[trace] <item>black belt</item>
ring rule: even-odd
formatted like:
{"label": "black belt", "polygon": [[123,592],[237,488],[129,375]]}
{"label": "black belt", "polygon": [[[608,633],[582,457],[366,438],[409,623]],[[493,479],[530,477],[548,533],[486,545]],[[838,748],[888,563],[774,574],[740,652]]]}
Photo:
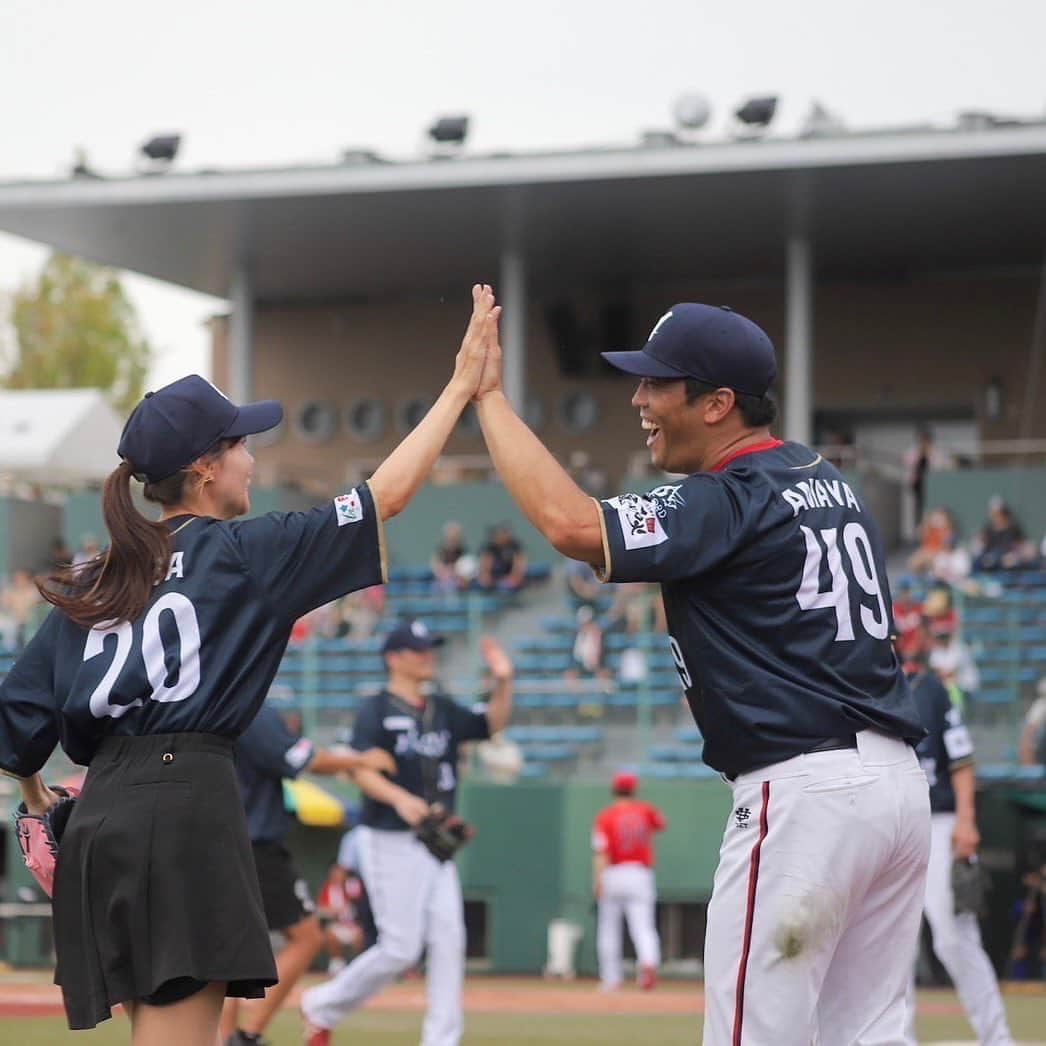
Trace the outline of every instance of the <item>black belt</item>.
{"label": "black belt", "polygon": [[857,742],[856,735],[850,735],[842,737],[835,737],[827,738],[818,743],[814,746],[807,750],[807,754],[857,748]]}

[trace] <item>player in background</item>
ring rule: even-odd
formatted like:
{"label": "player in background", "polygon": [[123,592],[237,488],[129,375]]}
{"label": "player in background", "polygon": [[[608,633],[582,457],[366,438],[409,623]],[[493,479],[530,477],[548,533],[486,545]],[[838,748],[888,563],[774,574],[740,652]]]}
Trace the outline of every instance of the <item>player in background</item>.
{"label": "player in background", "polygon": [[609,363],[639,379],[633,400],[654,466],[681,477],[646,494],[627,493],[599,502],[587,496],[513,411],[500,384],[500,345],[491,342],[476,410],[491,456],[506,487],[535,527],[564,555],[589,562],[610,582],[660,582],[673,654],[688,703],[704,737],[704,760],[730,780],[733,798],[708,912],[705,957],[705,1043],[717,1046],[902,1043],[906,986],[919,923],[929,843],[927,784],[912,747],[925,734],[891,643],[890,601],[882,545],[867,507],[835,468],[805,446],[771,436],[776,407],[768,394],[777,371],[773,344],[756,324],[727,308],[684,302],[661,317],[642,350],[604,354]]}
{"label": "player in background", "polygon": [[287,943],[275,956],[279,983],[267,991],[264,999],[247,1004],[240,1027],[238,1001],[227,999],[222,1014],[221,1037],[227,1046],[258,1046],[271,1019],[324,944],[325,938],[309,890],[284,842],[293,822],[284,805],[283,780],[296,778],[302,771],[320,775],[351,774],[359,768],[391,773],[396,767],[391,755],[377,748],[363,755],[350,749],[330,750],[316,747],[308,738],[294,736],[272,704],[263,704],[252,722],[235,743],[233,755],[247,819],[247,825],[269,931],[282,934]]}
{"label": "player in background", "polygon": [[487,704],[468,709],[440,693],[426,693],[436,673],[436,648],[444,642],[417,620],[401,622],[386,638],[382,647],[389,675],[384,691],[362,704],[354,725],[352,747],[383,748],[396,758],[396,772],[391,780],[373,771],[358,771],[355,779],[364,796],[358,838],[361,869],[378,931],[378,941],[331,979],[304,992],[301,1001],[306,1046],[329,1046],[332,1028],[370,997],[415,965],[426,948],[427,1009],[420,1046],[457,1046],[463,1032],[462,992],[465,956],[464,908],[457,869],[453,861],[439,862],[412,833],[434,802],[453,812],[456,794],[459,744],[484,739],[506,727],[511,714],[513,665],[504,650],[491,639],[482,640],[481,651],[495,682]]}
{"label": "player in background", "polygon": [[[237,407],[207,381],[191,375],[146,396],[129,417],[118,447],[121,463],[103,484],[102,511],[112,544],[94,560],[59,574],[44,594],[56,606],[0,685],[0,769],[18,777],[28,812],[41,815],[58,800],[38,775],[59,742],[72,761],[89,767],[84,788],[65,829],[55,871],[53,917],[57,970],[70,1028],[92,1028],[122,1002],[130,1013],[134,1046],[215,1046],[224,997],[259,998],[277,979],[232,758],[232,744],[254,717],[271,685],[296,618],[336,598],[384,580],[383,521],[401,512],[425,479],[476,387],[483,367],[486,328],[498,315],[489,287],[473,287],[473,312],[449,382],[429,412],[364,484],[306,513],[276,513],[235,523],[248,510],[252,460],[244,438],[278,425],[283,411],[274,401]],[[141,515],[131,498],[131,479],[144,483],[144,496],[161,510],[158,522]]]}
{"label": "player in background", "polygon": [[613,776],[611,788],[616,800],[600,811],[595,820],[592,835],[593,859],[593,894],[598,904],[597,949],[601,985],[604,991],[613,991],[622,983],[622,916],[626,919],[638,961],[638,982],[643,991],[654,988],[660,957],[660,943],[656,926],[653,834],[665,829],[665,819],[655,806],[634,798],[639,781],[634,773],[619,772]]}
{"label": "player in background", "polygon": [[[951,876],[953,861],[976,861],[980,838],[976,822],[974,748],[971,737],[941,680],[926,665],[930,640],[925,634],[923,648],[916,658],[919,664],[910,680],[912,693],[928,733],[916,750],[930,785],[931,841],[924,909],[933,939],[933,949],[951,979],[981,1046],[1014,1046],[994,970],[983,946],[977,916],[972,910],[956,914]],[[913,983],[909,984],[907,1044],[915,1046],[915,996]]]}

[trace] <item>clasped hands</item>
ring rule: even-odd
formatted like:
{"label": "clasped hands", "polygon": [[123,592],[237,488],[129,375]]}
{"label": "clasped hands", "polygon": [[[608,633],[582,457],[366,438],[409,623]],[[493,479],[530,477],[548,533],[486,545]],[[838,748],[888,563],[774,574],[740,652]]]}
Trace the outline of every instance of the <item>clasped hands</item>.
{"label": "clasped hands", "polygon": [[455,361],[455,367],[450,386],[466,399],[477,402],[489,393],[501,390],[501,350],[498,333],[498,321],[501,311],[490,285],[477,285],[472,287],[473,309],[472,314]]}

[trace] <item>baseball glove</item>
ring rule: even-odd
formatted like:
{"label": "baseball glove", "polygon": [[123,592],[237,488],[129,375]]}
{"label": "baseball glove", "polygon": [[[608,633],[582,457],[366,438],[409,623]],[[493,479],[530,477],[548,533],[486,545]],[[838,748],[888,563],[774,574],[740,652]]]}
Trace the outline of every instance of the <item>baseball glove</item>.
{"label": "baseball glove", "polygon": [[47,896],[52,896],[56,860],[61,839],[80,790],[53,786],[51,790],[61,796],[58,802],[42,815],[29,814],[24,803],[19,804],[15,814],[16,835],[27,867]]}
{"label": "baseball glove", "polygon": [[962,859],[958,859],[953,862],[951,872],[951,880],[954,902],[954,914],[959,915],[969,912],[981,918],[986,912],[986,896],[989,885],[986,874],[978,862]]}
{"label": "baseball glove", "polygon": [[457,851],[475,834],[473,828],[460,818],[450,813],[437,803],[431,806],[429,814],[412,829],[416,837],[438,861],[444,862],[453,859]]}

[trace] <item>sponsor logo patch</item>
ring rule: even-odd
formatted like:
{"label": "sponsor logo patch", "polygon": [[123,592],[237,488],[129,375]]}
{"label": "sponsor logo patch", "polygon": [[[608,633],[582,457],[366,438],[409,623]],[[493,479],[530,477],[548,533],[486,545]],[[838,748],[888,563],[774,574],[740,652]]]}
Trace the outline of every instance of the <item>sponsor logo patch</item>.
{"label": "sponsor logo patch", "polygon": [[363,508],[360,496],[356,489],[334,498],[334,505],[339,527],[361,521],[363,517]]}
{"label": "sponsor logo patch", "polygon": [[297,770],[300,770],[311,758],[314,751],[312,742],[306,738],[301,738],[289,749],[285,752],[284,759],[287,764]]}
{"label": "sponsor logo patch", "polygon": [[735,809],[734,814],[735,824],[738,829],[745,829],[749,826],[751,819],[751,812],[750,808],[742,806]]}
{"label": "sponsor logo patch", "polygon": [[629,550],[656,546],[669,539],[660,522],[659,503],[651,497],[634,494],[624,494],[610,499],[607,503],[617,511],[625,548]]}

